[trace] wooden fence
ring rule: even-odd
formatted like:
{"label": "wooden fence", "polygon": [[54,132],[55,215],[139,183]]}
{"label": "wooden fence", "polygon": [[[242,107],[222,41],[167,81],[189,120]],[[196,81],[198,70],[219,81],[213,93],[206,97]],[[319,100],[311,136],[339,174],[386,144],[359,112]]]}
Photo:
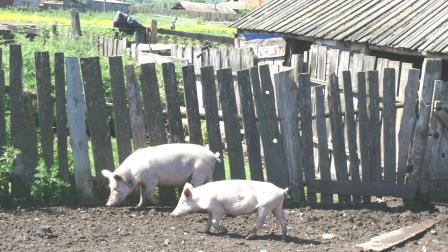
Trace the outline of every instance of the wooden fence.
{"label": "wooden fence", "polygon": [[223,13],[209,12],[191,11],[179,10],[165,9],[153,8],[141,6],[130,6],[129,9],[130,13],[144,13],[160,15],[177,17],[200,18],[211,21],[234,21],[243,16],[239,14],[231,14]]}
{"label": "wooden fence", "polygon": [[[229,177],[271,181],[281,187],[291,186],[293,196],[313,202],[332,203],[336,193],[340,203],[370,202],[370,196],[391,196],[414,199],[418,185],[422,193],[422,178],[428,175],[424,162],[428,156],[423,154],[429,141],[441,141],[436,139],[428,140],[429,122],[433,95],[431,86],[436,85],[437,90],[446,90],[446,82],[433,82],[440,77],[440,60],[425,60],[421,85],[424,95],[420,104],[421,116],[417,119],[412,107],[416,104],[416,95],[420,73],[418,69],[411,69],[406,73],[404,108],[397,139],[396,134],[396,69],[386,68],[380,79],[380,71],[342,71],[342,75],[329,74],[325,85],[315,82],[309,73],[296,74],[299,70],[290,68],[279,71],[267,65],[237,71],[235,81],[230,67],[221,65],[216,72],[213,66],[201,67],[199,77],[202,89],[209,149],[214,152],[219,152],[229,159]],[[140,76],[136,76],[136,69],[131,65],[124,67],[120,56],[109,57],[109,66],[113,104],[111,113],[107,108],[98,58],[65,58],[65,70],[63,54],[55,54],[56,118],[52,118],[54,102],[49,91],[51,77],[48,52],[36,52],[37,109],[31,101],[32,97],[23,91],[21,74],[23,67],[20,45],[10,45],[10,84],[9,88],[12,146],[23,151],[14,164],[12,186],[12,197],[29,197],[38,157],[41,152],[48,167],[54,162],[54,153],[52,121],[57,121],[56,133],[60,173],[63,178],[68,174],[67,155],[72,154],[74,162],[74,186],[81,202],[95,195],[103,199],[108,192],[107,181],[100,176],[94,176],[91,170],[88,152],[88,142],[92,143],[95,175],[103,169],[114,170],[111,135],[108,122],[110,117],[114,118],[119,160],[121,161],[137,148],[171,142],[190,142],[202,144],[201,119],[195,82],[196,74],[193,65],[182,66],[182,77],[189,130],[185,133],[182,124],[182,108],[177,96],[176,76],[173,63],[162,63],[163,81],[156,78],[155,63],[140,64]],[[214,180],[224,179],[226,171],[222,162],[215,169]],[[161,195],[165,201],[175,200],[173,189],[162,188]],[[446,91],[435,96],[438,104],[447,102]],[[318,159],[314,159],[314,135],[318,137]],[[0,98],[5,99],[4,84],[0,79]],[[414,168],[404,181],[408,162]],[[159,85],[165,93],[166,101],[160,100]],[[38,131],[32,116],[38,111]],[[71,153],[67,153],[67,139],[70,135]],[[242,117],[238,116],[237,98],[240,102]],[[221,132],[220,119],[224,121],[224,132]],[[330,121],[329,133],[325,122],[328,117]],[[335,178],[332,177],[331,166],[335,168]],[[245,160],[250,164],[246,174]],[[400,167],[400,160],[404,160],[406,165]],[[432,163],[441,164],[439,157]],[[380,85],[385,94],[380,97]],[[66,82],[67,86],[66,95],[63,88]],[[416,122],[415,130],[409,126]],[[240,134],[242,124],[245,134]]]}

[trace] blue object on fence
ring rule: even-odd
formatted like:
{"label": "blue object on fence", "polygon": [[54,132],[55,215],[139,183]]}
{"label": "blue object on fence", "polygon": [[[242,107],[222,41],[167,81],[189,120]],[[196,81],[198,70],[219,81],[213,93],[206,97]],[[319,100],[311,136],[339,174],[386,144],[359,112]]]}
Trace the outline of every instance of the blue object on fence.
{"label": "blue object on fence", "polygon": [[255,33],[245,32],[239,34],[239,39],[248,40],[264,39],[281,38],[282,38],[282,35],[277,34],[261,33]]}

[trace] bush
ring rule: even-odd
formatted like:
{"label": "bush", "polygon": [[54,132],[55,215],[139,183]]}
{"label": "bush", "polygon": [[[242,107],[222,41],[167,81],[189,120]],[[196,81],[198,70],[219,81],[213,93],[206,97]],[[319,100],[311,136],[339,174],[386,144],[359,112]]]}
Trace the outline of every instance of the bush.
{"label": "bush", "polygon": [[10,201],[10,185],[12,177],[12,171],[13,163],[16,158],[20,153],[20,151],[12,147],[0,147],[1,148],[3,148],[4,152],[3,153],[0,157],[0,205],[7,205]]}
{"label": "bush", "polygon": [[31,195],[34,202],[47,205],[64,204],[72,203],[73,197],[71,197],[72,193],[71,194],[70,184],[61,179],[58,175],[58,169],[56,165],[55,165],[49,169],[42,164],[37,167],[37,172],[35,175],[35,179],[33,183]]}

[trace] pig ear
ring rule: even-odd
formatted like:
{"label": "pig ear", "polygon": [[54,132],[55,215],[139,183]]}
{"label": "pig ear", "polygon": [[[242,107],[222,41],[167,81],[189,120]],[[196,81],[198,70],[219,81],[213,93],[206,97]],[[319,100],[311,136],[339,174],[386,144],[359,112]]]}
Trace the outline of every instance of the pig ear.
{"label": "pig ear", "polygon": [[188,188],[186,188],[183,193],[184,193],[184,195],[188,201],[189,200],[192,198],[192,191]]}
{"label": "pig ear", "polygon": [[115,173],[114,178],[115,180],[119,181],[123,181],[123,179],[120,175],[116,174]]}
{"label": "pig ear", "polygon": [[111,171],[105,169],[104,168],[101,172],[104,177],[109,178],[111,177],[112,173]]}
{"label": "pig ear", "polygon": [[185,183],[183,190],[188,189],[193,189],[193,188],[192,184],[191,184],[187,182],[188,183]]}

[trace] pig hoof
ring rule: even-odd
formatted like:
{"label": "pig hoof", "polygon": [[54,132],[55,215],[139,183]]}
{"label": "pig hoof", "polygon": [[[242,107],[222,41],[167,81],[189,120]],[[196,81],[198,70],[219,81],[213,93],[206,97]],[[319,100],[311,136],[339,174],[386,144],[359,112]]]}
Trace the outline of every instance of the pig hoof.
{"label": "pig hoof", "polygon": [[224,234],[228,233],[228,229],[222,226],[218,228],[217,229],[218,233],[220,234]]}
{"label": "pig hoof", "polygon": [[211,234],[210,230],[208,229],[206,229],[202,232],[206,234]]}
{"label": "pig hoof", "polygon": [[282,239],[283,242],[287,242],[288,240],[288,236],[286,235],[282,235],[281,241]]}

